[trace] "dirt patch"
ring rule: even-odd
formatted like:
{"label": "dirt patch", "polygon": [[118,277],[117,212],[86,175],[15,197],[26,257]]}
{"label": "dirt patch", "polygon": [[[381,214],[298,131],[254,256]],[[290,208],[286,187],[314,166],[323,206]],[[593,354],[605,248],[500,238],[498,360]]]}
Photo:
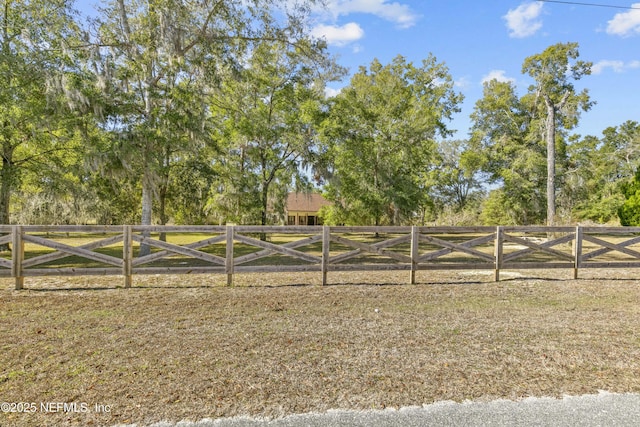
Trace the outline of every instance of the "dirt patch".
{"label": "dirt patch", "polygon": [[295,413],[339,409],[370,409],[419,405],[441,400],[490,399],[609,392],[640,392],[640,289],[632,271],[609,272],[581,272],[581,280],[568,280],[572,272],[518,272],[494,284],[492,271],[471,273],[419,272],[417,285],[404,285],[409,273],[331,273],[331,286],[319,287],[319,274],[255,275],[237,276],[234,287],[224,287],[225,276],[169,276],[137,277],[133,289],[122,289],[117,278],[27,279],[26,291],[13,291],[10,281],[2,282],[0,293],[0,395],[3,402],[36,404],[36,411],[0,413],[0,425],[11,426],[146,424],[162,420],[177,421],[245,415],[274,417]]}

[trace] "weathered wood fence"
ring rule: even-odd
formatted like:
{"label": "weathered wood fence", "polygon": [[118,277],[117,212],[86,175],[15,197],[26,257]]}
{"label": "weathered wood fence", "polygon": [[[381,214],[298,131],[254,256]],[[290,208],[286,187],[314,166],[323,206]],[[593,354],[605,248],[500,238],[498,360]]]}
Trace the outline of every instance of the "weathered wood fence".
{"label": "weathered wood fence", "polygon": [[[322,283],[326,285],[329,272],[338,271],[362,271],[403,270],[409,272],[408,283],[415,283],[417,270],[493,270],[498,281],[501,270],[540,269],[572,269],[574,278],[578,278],[578,270],[588,268],[640,268],[640,227],[412,227],[351,227],[213,226],[126,226],[0,226],[0,245],[6,249],[0,253],[0,277],[15,278],[15,289],[23,289],[25,277],[44,276],[119,275],[124,277],[124,287],[131,287],[133,275],[158,274],[225,274],[230,286],[236,273],[289,272],[317,272],[322,274]],[[145,246],[149,249],[145,256],[140,249]]]}

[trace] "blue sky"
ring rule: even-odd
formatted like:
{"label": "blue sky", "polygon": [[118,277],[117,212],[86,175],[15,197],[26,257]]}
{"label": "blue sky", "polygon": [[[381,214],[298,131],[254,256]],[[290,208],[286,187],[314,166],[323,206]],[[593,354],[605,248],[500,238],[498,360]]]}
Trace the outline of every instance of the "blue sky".
{"label": "blue sky", "polygon": [[[446,64],[456,84],[456,90],[466,95],[462,110],[449,126],[457,131],[455,138],[467,138],[470,124],[469,118],[475,103],[482,95],[482,82],[489,78],[513,81],[522,95],[532,81],[520,72],[524,58],[541,52],[549,46],[558,43],[579,42],[580,59],[593,62],[592,74],[575,83],[579,89],[587,88],[596,104],[589,112],[583,113],[580,126],[574,133],[599,136],[606,127],[618,125],[628,120],[640,121],[640,4],[617,0],[593,0],[596,4],[632,7],[638,9],[622,9],[537,1],[357,0],[328,0],[328,10],[315,14],[312,32],[317,36],[326,37],[332,53],[338,56],[340,63],[355,73],[360,65],[368,65],[375,58],[386,64],[399,54],[418,64],[431,53],[441,62]],[[330,84],[330,91],[336,91],[349,82],[347,77],[343,82]]]}

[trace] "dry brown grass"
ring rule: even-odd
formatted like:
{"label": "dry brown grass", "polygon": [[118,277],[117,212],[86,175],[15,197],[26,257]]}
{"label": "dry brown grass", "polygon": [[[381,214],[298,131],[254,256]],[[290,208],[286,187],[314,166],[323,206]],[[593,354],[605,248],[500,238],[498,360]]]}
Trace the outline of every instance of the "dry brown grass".
{"label": "dry brown grass", "polygon": [[[491,282],[492,272],[418,273],[419,285],[403,285],[409,273],[331,273],[332,286],[319,287],[319,274],[237,276],[235,287],[224,287],[225,276],[177,276],[137,277],[133,289],[116,288],[120,278],[28,279],[26,291],[13,291],[11,281],[0,283],[0,330],[2,338],[0,357],[0,400],[7,402],[35,402],[39,411],[30,414],[0,413],[1,426],[149,424],[155,421],[210,418],[240,415],[274,416],[333,408],[365,409],[417,405],[443,400],[488,399],[592,393],[602,390],[614,392],[640,392],[640,289],[632,271],[581,272],[582,279],[569,281],[570,271],[547,273],[562,276],[561,281],[543,272],[523,272],[528,278],[505,272],[501,283]],[[87,403],[87,413],[42,413],[40,402],[66,402]],[[109,405],[110,412],[95,412],[95,405]]]}

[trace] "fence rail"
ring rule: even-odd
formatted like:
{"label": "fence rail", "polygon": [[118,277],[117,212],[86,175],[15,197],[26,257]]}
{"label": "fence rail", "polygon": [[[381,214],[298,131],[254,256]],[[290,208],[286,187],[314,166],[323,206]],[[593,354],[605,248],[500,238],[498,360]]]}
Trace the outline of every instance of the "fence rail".
{"label": "fence rail", "polygon": [[423,270],[493,270],[498,282],[501,270],[540,269],[573,269],[573,277],[577,279],[580,268],[640,268],[640,227],[549,227],[537,226],[515,227],[434,227],[208,226],[0,226],[0,277],[15,278],[15,289],[23,289],[25,276],[121,275],[126,287],[131,287],[133,275],[156,274],[224,274],[231,285],[235,274],[270,272],[317,272],[322,274],[322,283],[327,284],[329,272],[399,270],[409,272],[409,283],[415,283],[416,272]]}

